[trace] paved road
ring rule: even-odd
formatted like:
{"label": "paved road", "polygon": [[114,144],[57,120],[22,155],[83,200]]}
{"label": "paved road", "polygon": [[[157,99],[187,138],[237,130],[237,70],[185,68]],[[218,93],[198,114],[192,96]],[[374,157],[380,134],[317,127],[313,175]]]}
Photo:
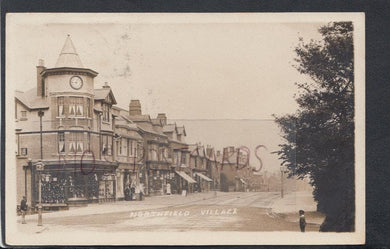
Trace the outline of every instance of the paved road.
{"label": "paved road", "polygon": [[[76,208],[68,211],[44,214],[44,225],[53,231],[72,230],[83,230],[109,232],[124,231],[300,231],[297,221],[287,221],[283,216],[272,213],[270,206],[274,200],[280,198],[280,193],[270,192],[242,193],[238,192],[234,193],[209,192],[200,194],[193,194],[186,197],[177,195],[146,198],[144,201],[117,202],[104,204],[97,204],[82,208]],[[309,224],[306,231],[318,231],[318,225]],[[35,216],[28,219],[28,223],[34,222]]]}

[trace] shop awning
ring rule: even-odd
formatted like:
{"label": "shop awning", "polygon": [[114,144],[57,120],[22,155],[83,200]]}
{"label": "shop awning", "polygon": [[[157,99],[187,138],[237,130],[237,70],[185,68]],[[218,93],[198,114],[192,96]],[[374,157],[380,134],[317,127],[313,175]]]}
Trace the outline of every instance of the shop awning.
{"label": "shop awning", "polygon": [[200,176],[201,178],[209,182],[212,182],[213,180],[206,176],[200,173],[196,173],[196,175]]}
{"label": "shop awning", "polygon": [[241,178],[240,177],[241,182],[246,185],[248,184]]}
{"label": "shop awning", "polygon": [[180,171],[175,171],[177,174],[190,183],[196,183],[196,181],[189,176],[184,172]]}

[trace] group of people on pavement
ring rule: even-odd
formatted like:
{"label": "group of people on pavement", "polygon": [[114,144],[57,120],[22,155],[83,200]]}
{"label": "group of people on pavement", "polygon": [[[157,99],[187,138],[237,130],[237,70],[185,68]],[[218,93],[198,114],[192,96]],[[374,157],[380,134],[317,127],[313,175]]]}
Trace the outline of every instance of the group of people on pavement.
{"label": "group of people on pavement", "polygon": [[131,185],[127,185],[124,192],[125,196],[125,200],[128,201],[135,200],[137,199],[142,200],[144,193],[144,187],[142,183],[141,183],[137,185],[134,184],[130,186]]}

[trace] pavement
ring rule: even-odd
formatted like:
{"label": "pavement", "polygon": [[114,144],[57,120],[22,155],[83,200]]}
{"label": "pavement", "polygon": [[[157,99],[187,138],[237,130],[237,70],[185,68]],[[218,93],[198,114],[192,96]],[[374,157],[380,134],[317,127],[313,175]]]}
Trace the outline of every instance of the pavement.
{"label": "pavement", "polygon": [[[295,231],[298,227],[298,210],[305,210],[309,230],[317,231],[324,218],[322,214],[316,212],[316,204],[310,192],[303,192],[287,193],[284,198],[280,198],[280,193],[274,192],[211,192],[205,193],[193,193],[186,196],[176,195],[170,195],[147,197],[142,201],[123,201],[94,204],[90,204],[85,207],[72,207],[68,210],[43,213],[43,226],[37,226],[37,215],[26,215],[27,224],[21,224],[19,216],[17,227],[20,232],[32,234],[50,234],[50,231],[78,231],[76,229],[98,231],[147,231],[151,229],[155,231],[164,231],[168,228],[174,231],[204,230],[217,231],[228,229],[234,231],[240,230],[251,231],[276,231],[285,229],[289,231]],[[152,211],[176,212],[187,211],[192,213],[187,217],[130,217],[130,213]],[[208,210],[231,210],[234,208],[238,208],[238,215],[206,215],[202,213]]]}
{"label": "pavement", "polygon": [[321,225],[326,217],[321,213],[317,211],[317,203],[314,199],[312,193],[307,191],[303,191],[301,192],[292,192],[288,193],[282,198],[275,199],[275,201],[271,204],[272,212],[276,214],[280,214],[285,220],[293,222],[297,220],[299,210],[304,210],[305,212],[306,222],[310,224],[316,224]]}

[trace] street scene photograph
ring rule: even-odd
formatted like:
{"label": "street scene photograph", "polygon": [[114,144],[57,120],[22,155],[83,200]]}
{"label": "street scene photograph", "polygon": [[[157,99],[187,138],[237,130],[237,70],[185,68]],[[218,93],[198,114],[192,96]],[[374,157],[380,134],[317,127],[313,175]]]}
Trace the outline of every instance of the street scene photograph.
{"label": "street scene photograph", "polygon": [[341,244],[364,243],[364,15],[358,13],[338,14],[229,14],[65,13],[7,13],[6,46],[6,243],[13,245],[59,245],[222,244],[325,244],[332,241]]}

